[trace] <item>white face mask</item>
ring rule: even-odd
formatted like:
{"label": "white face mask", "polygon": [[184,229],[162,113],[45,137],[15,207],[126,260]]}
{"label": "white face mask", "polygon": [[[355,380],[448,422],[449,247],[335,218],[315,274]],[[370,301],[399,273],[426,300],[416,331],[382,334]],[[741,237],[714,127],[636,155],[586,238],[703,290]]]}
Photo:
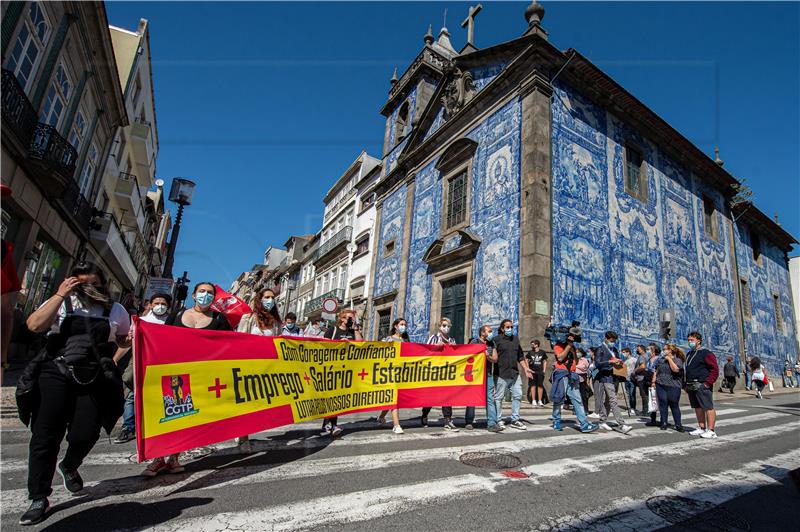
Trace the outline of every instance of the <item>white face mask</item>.
{"label": "white face mask", "polygon": [[160,316],[164,315],[167,311],[168,309],[167,305],[163,304],[159,304],[152,307],[152,310],[155,315]]}

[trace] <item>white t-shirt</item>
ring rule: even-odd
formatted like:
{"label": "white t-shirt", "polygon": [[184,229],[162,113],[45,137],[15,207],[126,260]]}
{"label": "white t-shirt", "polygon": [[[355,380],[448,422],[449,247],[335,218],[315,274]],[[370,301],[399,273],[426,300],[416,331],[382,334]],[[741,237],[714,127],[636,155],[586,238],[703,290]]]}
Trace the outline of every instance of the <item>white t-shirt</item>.
{"label": "white t-shirt", "polygon": [[[110,324],[110,328],[109,341],[116,341],[116,336],[126,336],[130,329],[131,323],[130,316],[123,306],[115,302],[112,306],[108,319]],[[77,296],[71,294],[71,303],[73,311],[71,315],[87,315],[93,317],[103,317],[104,311],[103,307],[99,305],[94,305],[88,310],[84,308]],[[56,319],[51,328],[48,334],[58,333],[60,330],[60,326],[67,315],[66,306],[64,302],[62,302],[57,313]]]}

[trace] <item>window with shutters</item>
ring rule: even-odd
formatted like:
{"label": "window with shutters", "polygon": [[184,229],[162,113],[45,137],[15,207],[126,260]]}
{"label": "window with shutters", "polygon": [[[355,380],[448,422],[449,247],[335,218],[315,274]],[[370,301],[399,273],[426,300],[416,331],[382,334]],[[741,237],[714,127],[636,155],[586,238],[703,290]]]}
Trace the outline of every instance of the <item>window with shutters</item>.
{"label": "window with shutters", "polygon": [[625,149],[624,182],[625,192],[630,195],[645,203],[648,201],[648,192],[647,171],[641,151],[632,145],[626,144]]}
{"label": "window with shutters", "polygon": [[775,318],[776,323],[776,327],[779,332],[783,332],[784,326],[783,320],[782,311],[779,294],[773,292],[773,302]]}
{"label": "window with shutters", "polygon": [[743,317],[748,320],[752,318],[752,309],[751,296],[748,281],[742,278],[740,281],[740,293],[742,312]]}
{"label": "window with shutters", "polygon": [[703,208],[704,231],[707,236],[715,241],[719,241],[719,233],[717,223],[716,208],[714,202],[707,196],[702,196]]}
{"label": "window with shutters", "polygon": [[42,56],[42,52],[49,39],[50,31],[50,25],[39,3],[34,1],[30,5],[27,15],[13,44],[7,65],[7,69],[13,72],[20,84],[27,93],[31,87],[36,69]]}

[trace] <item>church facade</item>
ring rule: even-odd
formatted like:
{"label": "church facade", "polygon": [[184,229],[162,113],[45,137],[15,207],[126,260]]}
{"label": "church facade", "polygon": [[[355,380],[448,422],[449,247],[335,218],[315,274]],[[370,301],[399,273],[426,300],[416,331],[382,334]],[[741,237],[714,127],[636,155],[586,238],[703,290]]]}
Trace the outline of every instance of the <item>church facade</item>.
{"label": "church facade", "polygon": [[773,371],[799,356],[786,255],[796,240],[749,202],[737,202],[737,180],[715,162],[575,50],[562,51],[553,46],[541,24],[544,9],[534,1],[525,13],[529,29],[518,39],[480,50],[470,43],[457,53],[445,28],[436,40],[429,29],[422,51],[392,87],[382,112],[386,118],[381,179],[377,186],[376,239],[369,309],[372,338],[384,334],[379,325],[405,317],[412,341],[424,341],[445,315],[453,321],[452,335],[461,343],[476,335],[481,324],[496,326],[504,319],[512,319],[523,341],[542,339],[546,326],[581,321],[586,345],[600,344],[604,330],[617,330],[624,346],[659,341],[665,312],[671,316],[670,338],[685,346],[687,333],[698,329],[720,359],[760,356]]}

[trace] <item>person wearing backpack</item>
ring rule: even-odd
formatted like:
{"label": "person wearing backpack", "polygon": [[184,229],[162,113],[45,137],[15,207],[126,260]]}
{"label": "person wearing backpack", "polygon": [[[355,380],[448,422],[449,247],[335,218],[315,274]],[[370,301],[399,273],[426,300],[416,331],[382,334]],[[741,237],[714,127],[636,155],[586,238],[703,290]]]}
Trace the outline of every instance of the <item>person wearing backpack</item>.
{"label": "person wearing backpack", "polygon": [[[124,401],[121,376],[112,359],[117,346],[126,348],[130,343],[128,336],[131,325],[130,316],[123,306],[111,300],[104,272],[94,264],[83,263],[74,268],[55,293],[28,317],[26,324],[31,331],[37,333],[48,331],[46,348],[28,365],[17,386],[17,400],[20,419],[31,428],[28,462],[28,493],[32,503],[19,520],[20,525],[32,525],[45,520],[49,510],[48,496],[52,493],[52,480],[56,470],[62,476],[64,487],[73,494],[83,491],[83,481],[78,469],[99,438],[101,427],[109,434],[122,414]],[[68,445],[64,458],[58,462],[59,449],[66,433]]]}
{"label": "person wearing backpack", "polygon": [[719,370],[716,357],[713,352],[702,347],[702,335],[696,331],[688,334],[688,341],[690,349],[687,353],[685,368],[686,388],[691,407],[695,409],[696,416],[699,427],[689,434],[706,438],[718,438],[715,429],[716,413],[713,402],[713,386],[719,374]]}

